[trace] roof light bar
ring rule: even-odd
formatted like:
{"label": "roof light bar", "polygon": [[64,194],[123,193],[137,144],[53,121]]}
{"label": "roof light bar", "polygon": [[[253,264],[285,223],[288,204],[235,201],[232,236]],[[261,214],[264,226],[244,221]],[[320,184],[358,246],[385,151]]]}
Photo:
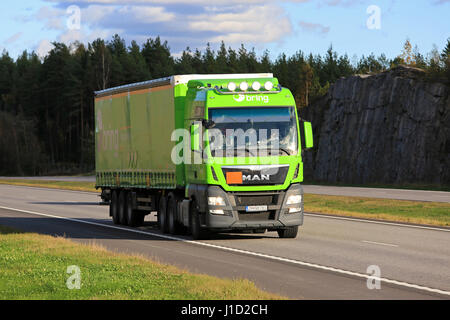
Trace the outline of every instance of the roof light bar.
{"label": "roof light bar", "polygon": [[256,81],[252,83],[252,89],[255,91],[259,91],[261,87],[261,86],[260,82]]}
{"label": "roof light bar", "polygon": [[227,87],[229,91],[235,91],[237,87],[235,83],[233,82],[229,82]]}
{"label": "roof light bar", "polygon": [[244,81],[245,82],[241,82],[239,86],[240,90],[243,91],[247,91],[249,87],[248,83]]}
{"label": "roof light bar", "polygon": [[273,88],[273,83],[271,81],[267,81],[264,85],[264,88],[268,91],[272,90]]}

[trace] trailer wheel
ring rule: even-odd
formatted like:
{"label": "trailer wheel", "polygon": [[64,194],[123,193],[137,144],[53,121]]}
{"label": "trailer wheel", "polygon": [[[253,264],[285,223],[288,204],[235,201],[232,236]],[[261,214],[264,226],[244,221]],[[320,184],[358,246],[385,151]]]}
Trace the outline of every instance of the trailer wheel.
{"label": "trailer wheel", "polygon": [[192,200],[189,212],[189,230],[194,240],[199,240],[206,239],[207,237],[207,232],[201,226],[199,213],[198,208],[198,206],[195,200]]}
{"label": "trailer wheel", "polygon": [[280,238],[292,238],[290,239],[296,238],[296,237],[298,233],[298,226],[293,226],[295,227],[289,227],[285,229],[283,229],[277,230],[278,234]]}
{"label": "trailer wheel", "polygon": [[126,201],[127,203],[127,195],[125,190],[121,190],[123,191],[120,191],[118,202],[119,202],[119,218],[120,224],[125,225],[127,225],[126,206],[127,206]]}
{"label": "trailer wheel", "polygon": [[168,229],[167,212],[167,199],[165,196],[161,196],[159,201],[158,212],[158,221],[159,229],[164,233],[168,233]]}
{"label": "trailer wheel", "polygon": [[113,222],[115,224],[120,224],[119,212],[119,208],[118,197],[117,191],[113,190],[112,193],[110,207],[110,216],[112,216]]}
{"label": "trailer wheel", "polygon": [[167,207],[167,216],[169,233],[174,235],[182,233],[182,229],[179,223],[176,218],[177,216],[178,205],[176,196],[172,193],[171,193],[168,200]]}
{"label": "trailer wheel", "polygon": [[126,214],[128,225],[128,226],[133,227],[138,227],[143,225],[144,219],[145,218],[144,214],[140,212],[137,210],[133,209],[132,204],[133,206],[132,199],[132,193],[128,192],[127,196],[126,207]]}

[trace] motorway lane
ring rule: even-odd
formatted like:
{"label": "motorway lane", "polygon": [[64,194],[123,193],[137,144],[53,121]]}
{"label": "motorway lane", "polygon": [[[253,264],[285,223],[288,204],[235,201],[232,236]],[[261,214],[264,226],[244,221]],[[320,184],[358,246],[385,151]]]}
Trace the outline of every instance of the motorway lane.
{"label": "motorway lane", "polygon": [[[303,185],[304,193],[343,196],[366,197],[374,198],[403,200],[450,203],[450,192],[440,191],[414,190],[402,189],[380,188],[347,187],[333,186],[308,185]],[[58,181],[89,182],[95,182],[95,176],[44,176],[42,177],[0,177],[0,179],[14,179],[35,180]]]}
{"label": "motorway lane", "polygon": [[[219,235],[212,240],[201,242],[205,244],[215,245],[317,264],[365,274],[369,265],[378,265],[381,269],[381,277],[443,290],[450,291],[450,232],[354,221],[339,220],[307,215],[298,239],[278,239],[275,232],[262,235]],[[147,235],[142,235],[120,230],[88,225],[2,209],[0,213],[0,223],[31,231],[53,234],[62,234],[79,241],[96,241],[112,249],[128,252],[138,252],[195,271],[226,277],[243,277],[251,279],[263,288],[295,298],[310,298],[314,299],[331,298],[401,298],[429,298],[430,293],[413,291],[404,287],[393,287],[384,283],[381,290],[368,290],[363,279],[293,264],[288,262],[252,256],[242,252],[236,253],[209,247],[204,247],[184,241],[172,241]],[[97,194],[1,185],[0,190],[0,206],[33,211],[56,216],[72,218],[111,226],[107,206],[98,206]],[[159,233],[154,227],[154,216],[150,216],[142,230]]]}

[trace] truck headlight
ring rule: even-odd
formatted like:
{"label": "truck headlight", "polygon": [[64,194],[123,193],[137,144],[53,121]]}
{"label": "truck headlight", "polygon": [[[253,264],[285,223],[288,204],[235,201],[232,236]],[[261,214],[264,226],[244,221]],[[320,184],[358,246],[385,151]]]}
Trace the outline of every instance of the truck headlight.
{"label": "truck headlight", "polygon": [[225,206],[225,200],[221,197],[208,197],[208,205],[213,206]]}
{"label": "truck headlight", "polygon": [[302,195],[290,195],[287,200],[286,204],[288,205],[299,204],[302,202]]}
{"label": "truck headlight", "polygon": [[222,210],[210,210],[210,213],[213,214],[220,215],[224,215],[224,211]]}
{"label": "truck headlight", "polygon": [[300,212],[303,210],[299,207],[297,208],[289,208],[289,213],[295,213]]}

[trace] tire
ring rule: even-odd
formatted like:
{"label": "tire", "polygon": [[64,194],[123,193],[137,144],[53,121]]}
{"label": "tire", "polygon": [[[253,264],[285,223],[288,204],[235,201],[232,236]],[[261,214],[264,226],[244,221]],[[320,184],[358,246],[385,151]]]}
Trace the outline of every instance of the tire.
{"label": "tire", "polygon": [[297,237],[298,231],[299,226],[295,226],[293,227],[289,227],[285,229],[283,229],[277,230],[278,234],[280,238],[287,238],[292,239]]}
{"label": "tire", "polygon": [[119,196],[119,218],[120,224],[125,225],[127,225],[126,206],[127,207],[126,201],[127,199],[127,192],[123,190],[121,190]]}
{"label": "tire", "polygon": [[206,239],[208,235],[206,231],[201,227],[199,211],[198,210],[198,206],[195,200],[194,199],[191,203],[189,215],[189,230],[191,235],[194,240],[199,240]]}
{"label": "tire", "polygon": [[158,221],[159,229],[164,233],[168,233],[169,231],[167,217],[167,199],[165,196],[161,196],[159,201],[158,212]]}
{"label": "tire", "polygon": [[168,228],[169,234],[175,235],[183,233],[182,232],[182,228],[178,221],[176,219],[177,216],[178,204],[177,198],[172,192],[169,196],[167,206],[167,216]]}
{"label": "tire", "polygon": [[144,214],[132,208],[132,193],[128,192],[127,196],[126,205],[126,214],[128,225],[128,226],[133,227],[138,227],[143,225],[144,219]]}
{"label": "tire", "polygon": [[110,216],[112,217],[113,223],[117,225],[120,224],[119,212],[118,193],[116,190],[112,191],[112,194],[110,206]]}

